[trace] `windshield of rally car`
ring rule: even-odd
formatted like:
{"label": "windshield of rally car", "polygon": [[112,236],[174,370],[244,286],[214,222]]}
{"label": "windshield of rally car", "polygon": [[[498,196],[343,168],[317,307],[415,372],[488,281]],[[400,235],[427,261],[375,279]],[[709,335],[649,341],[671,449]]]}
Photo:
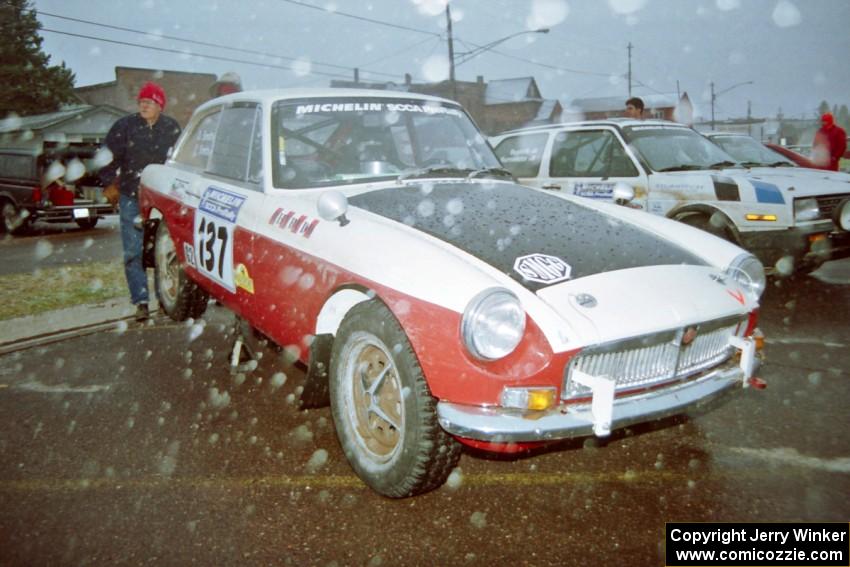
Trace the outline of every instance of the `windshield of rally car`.
{"label": "windshield of rally car", "polygon": [[633,149],[637,151],[652,169],[657,172],[713,169],[736,166],[737,160],[695,131],[688,128],[665,126],[635,126],[624,129],[624,134]]}
{"label": "windshield of rally car", "polygon": [[780,154],[770,149],[754,139],[747,136],[716,136],[711,138],[711,141],[718,145],[725,151],[739,161],[746,165],[759,166],[757,165],[772,166],[796,166],[793,162]]}
{"label": "windshield of rally car", "polygon": [[430,171],[457,175],[501,167],[491,148],[465,112],[458,106],[427,101],[378,98],[334,98],[308,101],[281,101],[275,105],[272,117],[272,147],[274,168],[274,185],[278,188],[306,188],[366,182],[418,174]]}

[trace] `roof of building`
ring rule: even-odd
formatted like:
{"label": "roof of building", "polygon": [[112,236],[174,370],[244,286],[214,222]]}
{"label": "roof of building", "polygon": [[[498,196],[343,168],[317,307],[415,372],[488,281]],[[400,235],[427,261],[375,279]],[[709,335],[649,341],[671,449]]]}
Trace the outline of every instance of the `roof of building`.
{"label": "roof of building", "polygon": [[487,83],[485,95],[485,104],[489,105],[521,102],[526,101],[541,101],[542,97],[535,81],[533,77],[525,77],[521,78],[492,80]]}
{"label": "roof of building", "polygon": [[[579,109],[585,112],[597,112],[620,111],[624,109],[627,96],[620,97],[606,97],[574,99],[570,102],[571,107]],[[679,99],[675,93],[659,94],[642,95],[639,97],[643,100],[646,109],[659,108],[672,108],[676,106]]]}

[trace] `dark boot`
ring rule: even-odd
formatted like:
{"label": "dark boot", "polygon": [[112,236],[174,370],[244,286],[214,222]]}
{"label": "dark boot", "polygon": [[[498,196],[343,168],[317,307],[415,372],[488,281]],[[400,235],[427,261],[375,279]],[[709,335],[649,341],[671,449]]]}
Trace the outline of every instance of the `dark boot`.
{"label": "dark boot", "polygon": [[136,308],[135,319],[138,322],[143,322],[149,320],[149,312],[147,303],[139,303]]}

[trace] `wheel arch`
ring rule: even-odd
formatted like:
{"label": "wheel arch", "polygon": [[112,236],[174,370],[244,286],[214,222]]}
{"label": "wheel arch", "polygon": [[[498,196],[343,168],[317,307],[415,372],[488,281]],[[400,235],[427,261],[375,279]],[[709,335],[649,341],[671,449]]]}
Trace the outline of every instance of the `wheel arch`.
{"label": "wheel arch", "polygon": [[371,300],[377,297],[374,291],[364,286],[357,284],[349,284],[337,288],[328,298],[322,306],[316,320],[316,335],[329,334],[335,336],[340,325],[348,312],[356,305],[362,302]]}
{"label": "wheel arch", "polygon": [[733,242],[740,245],[741,241],[738,228],[728,213],[715,206],[704,203],[698,203],[694,204],[690,204],[675,208],[668,212],[667,217],[683,223],[685,218],[695,215],[702,215],[710,218],[718,214],[722,216],[726,227]]}

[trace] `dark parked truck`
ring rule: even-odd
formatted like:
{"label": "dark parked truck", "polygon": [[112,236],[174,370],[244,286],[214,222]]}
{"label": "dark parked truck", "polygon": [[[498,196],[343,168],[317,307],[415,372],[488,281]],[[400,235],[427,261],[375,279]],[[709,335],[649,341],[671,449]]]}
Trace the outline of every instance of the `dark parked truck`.
{"label": "dark parked truck", "polygon": [[75,222],[83,229],[93,228],[103,215],[114,213],[114,209],[103,196],[103,190],[96,175],[95,157],[99,146],[89,143],[57,144],[46,142],[42,148],[30,149],[0,149],[0,232],[19,234],[25,232],[32,223],[38,220],[49,222]]}

